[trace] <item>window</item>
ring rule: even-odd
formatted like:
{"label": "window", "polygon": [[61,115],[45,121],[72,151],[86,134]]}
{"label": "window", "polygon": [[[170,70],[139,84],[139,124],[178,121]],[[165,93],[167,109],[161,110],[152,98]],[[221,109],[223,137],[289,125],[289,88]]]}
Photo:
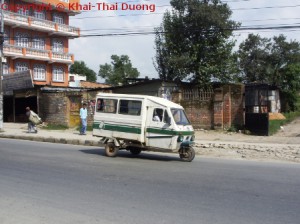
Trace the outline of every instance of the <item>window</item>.
{"label": "window", "polygon": [[17,13],[21,15],[28,16],[29,16],[29,12],[28,8],[30,8],[25,6],[27,5],[21,4],[19,2],[17,9],[18,9]]}
{"label": "window", "polygon": [[141,115],[141,107],[142,103],[141,101],[129,100],[120,100],[119,113],[120,114],[130,115],[134,115],[138,116]]}
{"label": "window", "polygon": [[155,108],[153,111],[153,115],[152,120],[157,122],[161,122],[163,118],[163,109],[159,108]]}
{"label": "window", "polygon": [[44,50],[45,48],[45,40],[42,38],[38,37],[34,37],[32,41],[32,48]]}
{"label": "window", "polygon": [[45,20],[46,19],[46,15],[45,11],[34,10],[33,15],[35,18],[41,19]]}
{"label": "window", "polygon": [[9,44],[9,32],[10,31],[6,30],[4,32],[4,42],[5,44]]}
{"label": "window", "polygon": [[64,69],[62,67],[58,67],[54,66],[52,72],[52,76],[53,74],[52,80],[58,82],[63,82],[64,80]]}
{"label": "window", "polygon": [[69,76],[69,80],[70,82],[74,82],[75,81],[75,77],[73,76]]}
{"label": "window", "polygon": [[60,24],[64,24],[64,18],[63,14],[57,13],[53,13],[53,22]]}
{"label": "window", "polygon": [[28,70],[28,63],[22,62],[17,62],[15,65],[15,72],[19,72]]}
{"label": "window", "polygon": [[164,112],[164,116],[163,121],[164,123],[171,124],[171,119],[166,109]]}
{"label": "window", "polygon": [[19,46],[24,47],[28,47],[29,45],[29,41],[28,34],[24,33],[17,33],[16,36],[16,45]]}
{"label": "window", "polygon": [[171,108],[172,115],[176,123],[176,124],[181,125],[189,125],[190,123],[184,111],[185,110],[179,109],[177,109],[173,108],[172,110]]}
{"label": "window", "polygon": [[7,63],[3,63],[3,75],[5,75],[9,74],[9,65]]}
{"label": "window", "polygon": [[117,100],[113,99],[104,99],[98,98],[97,101],[97,112],[108,113],[116,113],[117,105]]}
{"label": "window", "polygon": [[33,67],[33,72],[34,80],[45,80],[46,78],[46,66],[41,64],[35,64]]}
{"label": "window", "polygon": [[169,115],[167,111],[168,110],[165,110],[161,108],[155,108],[153,111],[153,115],[152,120],[156,122],[163,122],[169,124],[171,123],[171,120]]}
{"label": "window", "polygon": [[54,52],[63,53],[64,50],[63,41],[58,39],[53,39],[52,51]]}

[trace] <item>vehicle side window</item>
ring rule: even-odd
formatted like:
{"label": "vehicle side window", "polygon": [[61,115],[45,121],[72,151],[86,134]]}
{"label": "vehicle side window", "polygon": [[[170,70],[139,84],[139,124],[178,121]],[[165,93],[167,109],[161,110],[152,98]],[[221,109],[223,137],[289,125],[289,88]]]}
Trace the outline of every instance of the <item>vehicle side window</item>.
{"label": "vehicle side window", "polygon": [[141,115],[141,111],[142,103],[141,101],[131,100],[120,100],[119,109],[119,114],[130,115],[140,116]]}
{"label": "vehicle side window", "polygon": [[116,113],[117,105],[117,100],[113,99],[106,99],[98,98],[97,101],[96,111],[98,112],[105,113]]}
{"label": "vehicle side window", "polygon": [[163,119],[164,123],[170,124],[171,123],[171,119],[166,109],[164,112],[164,121]]}
{"label": "vehicle side window", "polygon": [[155,108],[153,111],[153,113],[152,120],[157,122],[161,122],[163,117],[163,109],[159,108]]}

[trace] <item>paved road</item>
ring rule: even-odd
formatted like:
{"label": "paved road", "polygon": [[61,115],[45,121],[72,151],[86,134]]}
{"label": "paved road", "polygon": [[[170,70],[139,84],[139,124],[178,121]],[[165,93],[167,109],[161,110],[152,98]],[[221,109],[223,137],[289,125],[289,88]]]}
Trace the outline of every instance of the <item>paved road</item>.
{"label": "paved road", "polygon": [[4,139],[0,139],[0,224],[7,224],[92,224],[96,223],[107,224],[115,223],[134,224],[168,224],[172,223],[181,224],[204,224],[208,223],[237,224],[277,224],[299,223],[300,217],[299,209],[300,205],[300,165],[291,163],[268,163],[248,161],[213,159],[197,157],[192,163],[181,162],[176,154],[143,153],[139,158],[132,157],[128,152],[122,152],[118,158],[107,158],[102,151],[94,147],[77,146]]}

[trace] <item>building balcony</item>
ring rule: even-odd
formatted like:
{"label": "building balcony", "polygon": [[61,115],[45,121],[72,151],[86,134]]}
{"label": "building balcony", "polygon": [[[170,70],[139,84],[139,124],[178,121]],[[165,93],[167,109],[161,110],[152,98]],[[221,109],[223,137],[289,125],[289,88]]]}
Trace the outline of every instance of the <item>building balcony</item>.
{"label": "building balcony", "polygon": [[51,35],[57,35],[74,38],[79,37],[80,33],[80,29],[78,28],[63,24],[54,23],[54,22],[47,20],[39,19],[34,17],[21,15],[20,14],[4,10],[4,21],[5,25],[10,25],[14,28],[17,27],[21,27],[27,29],[36,30],[40,31],[47,32]]}
{"label": "building balcony", "polygon": [[[71,16],[82,13],[78,10],[71,10],[69,6],[69,4],[76,3],[76,2],[79,3],[81,2],[78,0],[69,0],[71,1],[67,2],[60,1],[59,4],[63,4],[65,6],[59,8],[59,11],[62,11],[67,13]],[[53,10],[55,10],[57,9],[57,5],[58,3],[51,0],[23,0],[21,1],[27,2],[32,4],[41,5],[46,5],[50,4],[51,5]]]}
{"label": "building balcony", "polygon": [[74,63],[74,55],[70,54],[55,52],[48,50],[44,50],[32,48],[23,47],[14,45],[4,44],[3,48],[3,52],[5,57],[12,57],[12,59],[22,58],[25,59],[32,59],[37,60],[46,61],[49,63],[59,63],[70,64]]}

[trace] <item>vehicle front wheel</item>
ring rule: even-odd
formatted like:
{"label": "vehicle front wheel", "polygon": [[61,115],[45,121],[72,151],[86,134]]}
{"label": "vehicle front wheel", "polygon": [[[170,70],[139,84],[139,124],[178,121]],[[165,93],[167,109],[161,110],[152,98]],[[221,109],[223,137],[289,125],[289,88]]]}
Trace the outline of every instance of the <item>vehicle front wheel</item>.
{"label": "vehicle front wheel", "polygon": [[106,156],[111,157],[115,157],[117,155],[118,151],[118,147],[116,147],[114,143],[107,143],[105,146],[105,150]]}
{"label": "vehicle front wheel", "polygon": [[139,155],[141,153],[141,149],[137,147],[130,147],[129,152],[130,150],[131,154],[135,155]]}
{"label": "vehicle front wheel", "polygon": [[180,148],[179,155],[182,160],[183,161],[187,162],[191,162],[195,157],[195,149],[194,151],[193,147],[186,147],[181,149]]}

